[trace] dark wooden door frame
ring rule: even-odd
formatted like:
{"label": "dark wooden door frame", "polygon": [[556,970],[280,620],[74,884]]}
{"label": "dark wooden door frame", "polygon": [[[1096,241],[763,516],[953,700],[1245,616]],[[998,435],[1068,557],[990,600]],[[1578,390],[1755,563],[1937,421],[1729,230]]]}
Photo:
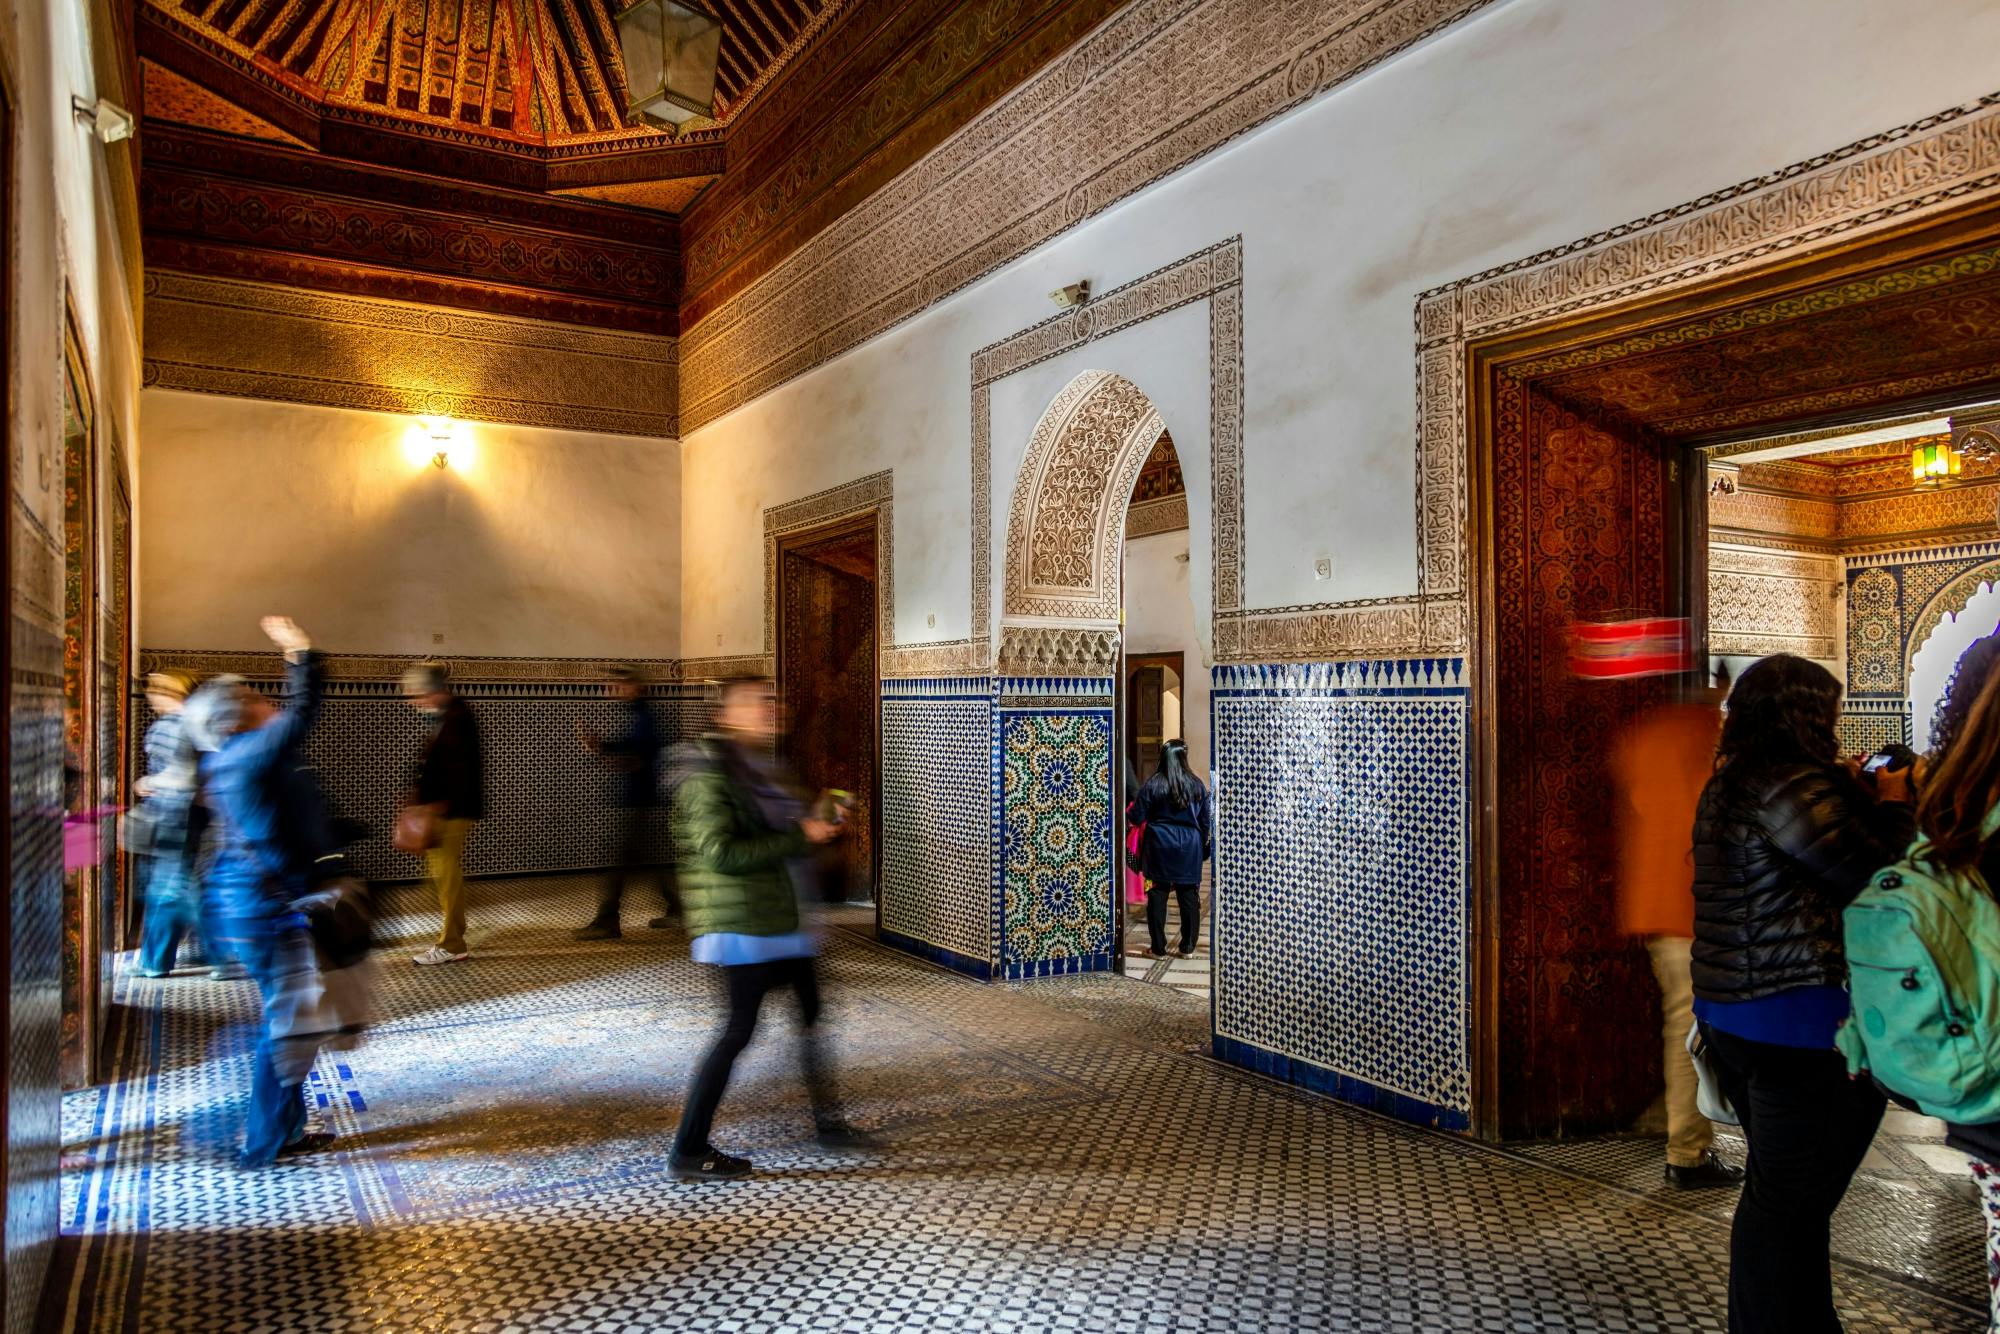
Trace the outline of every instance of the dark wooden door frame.
{"label": "dark wooden door frame", "polygon": [[[1471,898],[1470,929],[1473,1133],[1484,1140],[1500,1139],[1500,950],[1501,938],[1497,648],[1494,513],[1495,420],[1494,388],[1498,375],[1511,364],[1600,343],[1614,337],[1686,324],[1725,308],[1828,287],[1850,278],[1910,267],[2000,237],[2000,203],[1984,202],[1949,210],[1856,239],[1840,239],[1794,252],[1749,271],[1476,340],[1466,344],[1466,404],[1469,450],[1466,543],[1475,584],[1470,645]],[[1677,477],[1681,509],[1670,541],[1685,545],[1677,565],[1685,614],[1706,619],[1705,507],[1696,450],[1753,434],[1760,437],[1878,419],[1892,411],[1916,411],[1964,402],[1966,390],[1960,389],[1810,416],[1685,442]],[[1706,650],[1704,625],[1696,647]]]}
{"label": "dark wooden door frame", "polygon": [[876,722],[873,759],[874,784],[870,802],[871,865],[870,872],[877,930],[881,928],[882,808],[882,731],[880,718],[881,666],[885,628],[882,623],[880,594],[883,548],[879,506],[871,506],[815,526],[787,532],[774,539],[772,667],[774,682],[782,692],[786,681],[784,655],[786,600],[784,565],[787,555],[839,539],[864,534],[874,537],[875,596],[872,600],[874,627]]}
{"label": "dark wooden door frame", "polygon": [[[1185,650],[1164,652],[1128,654],[1124,657],[1120,683],[1124,695],[1119,716],[1128,734],[1121,737],[1120,756],[1133,760],[1135,777],[1142,784],[1149,775],[1139,771],[1135,756],[1128,753],[1137,744],[1137,736],[1132,731],[1134,702],[1130,697],[1130,684],[1136,670],[1149,666],[1161,666],[1171,669],[1182,684],[1184,697],[1185,677]],[[1173,739],[1162,735],[1162,741]]]}

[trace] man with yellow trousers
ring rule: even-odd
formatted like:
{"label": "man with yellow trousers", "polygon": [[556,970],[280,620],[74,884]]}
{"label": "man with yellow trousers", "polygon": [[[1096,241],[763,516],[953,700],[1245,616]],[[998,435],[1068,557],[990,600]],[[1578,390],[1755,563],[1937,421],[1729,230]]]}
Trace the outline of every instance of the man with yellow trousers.
{"label": "man with yellow trousers", "polygon": [[1683,1188],[1741,1185],[1744,1170],[1721,1160],[1712,1149],[1713,1127],[1697,1108],[1697,1079],[1685,1046],[1693,1021],[1690,958],[1694,925],[1692,833],[1699,796],[1712,773],[1722,720],[1722,689],[1696,691],[1641,714],[1617,740],[1610,765],[1619,796],[1619,913],[1622,930],[1645,940],[1662,996],[1665,1103],[1668,1127],[1665,1176],[1670,1183]]}
{"label": "man with yellow trousers", "polygon": [[470,957],[465,938],[465,884],[462,855],[473,824],[484,815],[482,758],[477,725],[471,707],[451,690],[446,670],[442,663],[417,663],[404,672],[403,696],[432,723],[419,759],[410,807],[426,811],[435,826],[431,843],[424,853],[428,881],[438,900],[442,922],[438,941],[412,959],[417,965],[436,965],[462,961]]}

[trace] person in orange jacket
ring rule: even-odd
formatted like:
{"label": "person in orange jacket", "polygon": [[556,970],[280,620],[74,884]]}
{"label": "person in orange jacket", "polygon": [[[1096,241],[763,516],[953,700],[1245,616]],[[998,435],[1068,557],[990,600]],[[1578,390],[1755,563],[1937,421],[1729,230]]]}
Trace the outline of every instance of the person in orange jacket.
{"label": "person in orange jacket", "polygon": [[1640,714],[1615,742],[1610,768],[1619,797],[1618,852],[1618,907],[1621,930],[1645,940],[1662,997],[1667,1126],[1666,1180],[1682,1188],[1741,1185],[1743,1169],[1725,1162],[1713,1151],[1713,1127],[1697,1108],[1697,1079],[1685,1046],[1693,1021],[1690,958],[1694,928],[1692,832],[1698,799],[1713,770],[1727,680],[1724,674],[1714,689],[1699,689]]}

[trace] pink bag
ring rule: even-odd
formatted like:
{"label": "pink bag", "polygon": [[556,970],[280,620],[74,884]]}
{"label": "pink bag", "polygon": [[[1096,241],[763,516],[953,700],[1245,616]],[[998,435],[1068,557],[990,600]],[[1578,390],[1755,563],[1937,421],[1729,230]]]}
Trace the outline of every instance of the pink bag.
{"label": "pink bag", "polygon": [[1137,859],[1141,847],[1144,825],[1133,825],[1129,831],[1126,848],[1129,855],[1126,875],[1126,896],[1128,904],[1142,904],[1146,902],[1146,883],[1143,875],[1130,867],[1130,862]]}

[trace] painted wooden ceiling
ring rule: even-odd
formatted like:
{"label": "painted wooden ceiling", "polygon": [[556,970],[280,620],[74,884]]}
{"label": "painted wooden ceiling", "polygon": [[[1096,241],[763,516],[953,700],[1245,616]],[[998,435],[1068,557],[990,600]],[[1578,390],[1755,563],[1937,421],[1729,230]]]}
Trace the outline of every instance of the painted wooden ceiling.
{"label": "painted wooden ceiling", "polygon": [[[665,138],[665,131],[625,124],[626,87],[614,16],[624,0],[143,0],[150,12],[262,75],[324,103],[386,116],[413,128],[551,146]],[[716,84],[716,118],[693,123],[696,131],[727,123],[820,28],[843,0],[707,0],[725,25]]]}

